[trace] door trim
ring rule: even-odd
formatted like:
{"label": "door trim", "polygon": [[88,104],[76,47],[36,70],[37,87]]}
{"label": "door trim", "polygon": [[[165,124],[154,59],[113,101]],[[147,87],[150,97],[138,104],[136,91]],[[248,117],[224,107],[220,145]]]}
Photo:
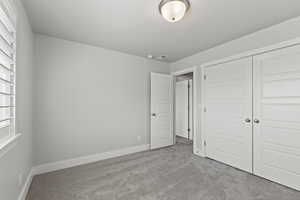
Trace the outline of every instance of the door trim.
{"label": "door trim", "polygon": [[[176,83],[176,76],[182,75],[188,73],[193,73],[193,117],[193,153],[197,155],[202,156],[202,152],[201,154],[198,148],[197,150],[197,138],[196,136],[197,130],[197,89],[199,84],[197,82],[197,75],[196,71],[198,67],[199,66],[195,66],[183,70],[172,72],[171,74],[173,78],[173,122],[175,122],[176,118],[176,111],[174,106],[176,105],[175,103],[176,93],[175,88],[177,87],[174,87]],[[176,142],[176,138],[175,123],[173,123],[173,129],[174,141],[174,145]],[[199,121],[201,124],[200,120]]]}
{"label": "door trim", "polygon": [[208,62],[202,64],[199,66],[203,68],[206,67],[213,66],[215,65],[224,63],[232,61],[237,60],[248,57],[255,56],[278,50],[289,47],[294,47],[292,46],[300,45],[300,37],[298,37],[293,39],[275,43],[270,45],[266,45],[265,47],[253,49],[248,51],[242,52],[244,53],[235,54],[232,56],[224,56],[224,58],[218,59]]}

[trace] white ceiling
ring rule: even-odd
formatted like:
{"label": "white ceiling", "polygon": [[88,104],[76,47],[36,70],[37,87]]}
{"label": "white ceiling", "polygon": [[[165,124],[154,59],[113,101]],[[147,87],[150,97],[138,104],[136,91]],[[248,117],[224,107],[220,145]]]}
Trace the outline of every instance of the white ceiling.
{"label": "white ceiling", "polygon": [[22,0],[30,18],[34,31],[40,33],[66,39],[85,43],[140,56],[146,57],[150,53],[154,55],[168,55],[167,62],[172,62],[223,43],[272,25],[300,15],[300,0],[190,0],[192,8],[187,16],[180,22],[173,24],[166,22],[160,15],[158,11],[158,5],[161,0]]}

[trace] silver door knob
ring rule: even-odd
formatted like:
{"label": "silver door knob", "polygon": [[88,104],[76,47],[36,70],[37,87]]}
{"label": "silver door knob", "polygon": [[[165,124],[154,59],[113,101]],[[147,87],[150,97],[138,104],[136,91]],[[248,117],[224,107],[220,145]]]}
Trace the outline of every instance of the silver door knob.
{"label": "silver door knob", "polygon": [[254,119],[254,121],[253,122],[258,124],[260,121],[258,119]]}
{"label": "silver door knob", "polygon": [[245,121],[246,123],[250,123],[252,121],[248,118],[246,118]]}
{"label": "silver door knob", "polygon": [[154,113],[150,114],[154,117],[156,117],[156,113]]}

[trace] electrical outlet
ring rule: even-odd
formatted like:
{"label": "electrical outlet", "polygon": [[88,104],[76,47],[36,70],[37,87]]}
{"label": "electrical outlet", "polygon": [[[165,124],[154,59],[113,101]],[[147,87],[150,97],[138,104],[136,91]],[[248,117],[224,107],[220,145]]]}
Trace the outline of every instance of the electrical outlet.
{"label": "electrical outlet", "polygon": [[18,177],[18,186],[21,187],[23,182],[23,175],[21,172]]}

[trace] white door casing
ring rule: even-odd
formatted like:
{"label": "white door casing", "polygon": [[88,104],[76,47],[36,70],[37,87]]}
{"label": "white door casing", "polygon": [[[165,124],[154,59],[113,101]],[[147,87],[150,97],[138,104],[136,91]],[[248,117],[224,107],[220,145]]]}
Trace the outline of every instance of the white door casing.
{"label": "white door casing", "polygon": [[288,186],[300,190],[300,46],[295,46],[259,55],[254,57],[254,118],[260,121],[254,124],[254,174]]}
{"label": "white door casing", "polygon": [[190,128],[189,135],[189,139],[192,140],[194,139],[194,133],[193,129],[194,123],[194,97],[193,90],[194,92],[193,84],[193,80],[189,80],[189,107],[188,105],[189,109],[189,130]]}
{"label": "white door casing", "polygon": [[206,79],[204,82],[204,104],[205,108],[203,129],[205,133],[206,141],[206,153],[207,157],[217,160],[237,168],[250,172],[252,172],[252,125],[251,121],[252,117],[252,57],[242,59],[205,68],[204,72]]}
{"label": "white door casing", "polygon": [[171,75],[162,74],[156,73],[151,73],[151,141],[150,143],[151,149],[154,149],[168,146],[173,145],[174,141],[173,130],[173,122],[172,124],[173,118],[173,80]]}
{"label": "white door casing", "polygon": [[175,92],[176,100],[175,98],[176,108],[175,106],[176,113],[175,117],[176,121],[175,123],[176,131],[176,135],[186,138],[188,138],[188,126],[189,128],[188,119],[188,113],[189,115],[188,108],[189,93],[188,90],[189,80],[186,80],[182,81],[176,82],[176,88]]}

